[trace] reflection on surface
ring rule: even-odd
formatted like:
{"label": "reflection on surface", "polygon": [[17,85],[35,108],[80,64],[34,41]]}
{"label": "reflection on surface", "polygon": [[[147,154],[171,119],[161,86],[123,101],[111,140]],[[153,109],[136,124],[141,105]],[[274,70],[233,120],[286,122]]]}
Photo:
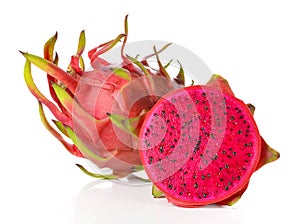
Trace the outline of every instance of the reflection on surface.
{"label": "reflection on surface", "polygon": [[194,224],[199,223],[231,223],[229,224],[245,223],[243,215],[238,209],[232,208],[226,208],[218,206],[208,206],[200,208],[182,208],[176,207],[168,203],[166,199],[153,199],[151,193],[151,186],[129,186],[109,181],[97,180],[85,186],[65,210],[63,215],[68,221],[67,223],[73,224],[126,223],[159,223],[172,222],[172,224],[189,222]]}

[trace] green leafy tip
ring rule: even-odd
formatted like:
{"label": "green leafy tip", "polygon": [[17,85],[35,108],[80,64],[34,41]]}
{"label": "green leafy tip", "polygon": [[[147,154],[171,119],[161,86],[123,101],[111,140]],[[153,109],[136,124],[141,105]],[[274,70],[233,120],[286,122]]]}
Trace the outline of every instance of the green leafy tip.
{"label": "green leafy tip", "polygon": [[76,166],[80,168],[82,172],[83,171],[86,174],[92,177],[101,179],[112,180],[118,179],[119,177],[115,175],[105,175],[93,173],[90,172],[81,165],[80,164],[76,164]]}
{"label": "green leafy tip", "polygon": [[153,184],[152,187],[152,194],[154,198],[164,198],[164,193],[160,190]]}
{"label": "green leafy tip", "polygon": [[83,53],[86,43],[85,31],[83,31],[85,30],[81,31],[78,43],[77,55],[80,56],[81,56],[82,52]]}
{"label": "green leafy tip", "polygon": [[156,58],[157,62],[159,66],[160,71],[163,75],[164,76],[169,79],[170,79],[170,77],[164,66],[162,64],[160,60],[158,55],[159,53],[157,51],[155,45],[153,48]]}
{"label": "green leafy tip", "polygon": [[122,78],[128,81],[131,81],[131,76],[128,70],[121,68],[113,68],[112,70],[114,73],[116,75],[121,78]]}
{"label": "green leafy tip", "polygon": [[184,70],[180,62],[177,60],[177,61],[180,66],[179,72],[175,79],[175,81],[179,84],[184,86],[185,85],[185,81]]}
{"label": "green leafy tip", "polygon": [[27,60],[41,69],[54,78],[60,81],[61,82],[74,94],[76,90],[77,84],[78,81],[76,80],[71,76],[63,70],[50,61],[47,60],[38,56],[27,53],[20,51],[20,52]]}
{"label": "green leafy tip", "polygon": [[54,47],[57,40],[57,35],[58,37],[57,31],[54,36],[53,36],[45,43],[44,48],[44,57],[46,60],[53,61],[53,59]]}
{"label": "green leafy tip", "polygon": [[129,134],[134,135],[132,136],[136,137],[138,136],[138,132],[136,128],[136,127],[139,122],[141,118],[141,116],[134,117],[130,118],[127,117],[122,115],[116,114],[107,113],[107,115],[110,119],[113,124],[117,127]]}
{"label": "green leafy tip", "polygon": [[66,130],[68,135],[71,139],[75,145],[83,154],[89,158],[96,159],[94,160],[101,161],[107,161],[113,157],[114,155],[113,153],[110,157],[104,158],[97,155],[85,146],[85,145],[74,132],[70,127],[66,126]]}

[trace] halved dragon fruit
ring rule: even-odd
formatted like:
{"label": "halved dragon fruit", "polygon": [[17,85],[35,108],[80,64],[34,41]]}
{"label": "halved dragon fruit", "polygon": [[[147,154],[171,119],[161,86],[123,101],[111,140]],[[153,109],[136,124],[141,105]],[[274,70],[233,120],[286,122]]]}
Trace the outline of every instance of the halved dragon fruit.
{"label": "halved dragon fruit", "polygon": [[145,169],[153,184],[153,194],[155,198],[164,195],[171,202],[176,205],[186,207],[196,207],[210,204],[231,205],[236,202],[247,188],[251,175],[262,166],[279,158],[279,153],[267,145],[261,136],[253,118],[254,106],[243,102],[235,97],[226,80],[218,75],[214,75],[207,85],[187,87],[175,90],[161,98],[147,114],[140,132],[140,156]]}

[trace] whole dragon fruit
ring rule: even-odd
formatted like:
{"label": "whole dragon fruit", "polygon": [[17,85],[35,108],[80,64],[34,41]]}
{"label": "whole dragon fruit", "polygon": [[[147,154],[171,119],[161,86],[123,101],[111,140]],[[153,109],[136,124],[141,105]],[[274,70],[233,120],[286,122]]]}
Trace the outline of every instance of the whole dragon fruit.
{"label": "whole dragon fruit", "polygon": [[[149,56],[156,56],[159,69],[152,69],[147,62],[147,57],[141,60],[123,54],[128,34],[127,15],[125,21],[125,33],[117,36],[117,38],[100,45],[88,52],[91,68],[86,71],[82,55],[85,47],[85,34],[83,30],[80,35],[77,53],[71,57],[71,62],[66,71],[58,67],[58,55],[54,53],[54,46],[57,39],[57,33],[47,41],[44,47],[44,58],[27,53],[21,52],[26,59],[24,71],[25,80],[30,91],[37,98],[41,120],[45,126],[65,147],[73,155],[86,158],[94,163],[99,167],[112,169],[112,174],[106,176],[100,175],[96,177],[109,178],[120,178],[139,169],[141,165],[138,148],[138,131],[143,121],[145,113],[154,105],[161,96],[184,85],[184,77],[181,69],[175,79],[171,79],[165,69],[161,64],[158,55],[159,51],[154,48],[154,54]],[[46,72],[52,101],[44,96],[34,83],[31,71],[32,64]],[[100,57],[116,45],[123,39],[121,50],[122,64],[113,64]],[[54,128],[47,119],[44,112],[44,106],[48,107],[56,119],[53,120]],[[87,170],[80,166],[82,170],[91,175]],[[72,142],[65,140],[65,138],[70,138]]]}
{"label": "whole dragon fruit", "polygon": [[235,97],[227,81],[219,75],[214,75],[206,85],[187,87],[172,91],[160,99],[146,115],[140,134],[141,160],[148,175],[153,184],[153,196],[158,197],[165,196],[173,204],[184,207],[196,207],[210,204],[231,205],[237,202],[247,188],[251,175],[262,166],[279,158],[279,153],[270,147],[260,135],[256,124],[253,118],[254,108],[253,104],[246,104]]}

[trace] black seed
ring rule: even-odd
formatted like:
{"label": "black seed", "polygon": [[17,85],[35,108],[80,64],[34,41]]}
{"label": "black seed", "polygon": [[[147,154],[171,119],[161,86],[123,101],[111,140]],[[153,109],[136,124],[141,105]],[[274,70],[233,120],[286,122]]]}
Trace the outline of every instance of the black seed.
{"label": "black seed", "polygon": [[209,137],[209,133],[205,132],[203,132],[203,136],[204,135],[207,137]]}
{"label": "black seed", "polygon": [[179,195],[182,196],[183,194],[183,192],[179,192]]}
{"label": "black seed", "polygon": [[168,184],[168,188],[171,189],[173,188],[173,185],[172,184]]}
{"label": "black seed", "polygon": [[231,159],[233,157],[230,155],[228,155],[227,158]]}
{"label": "black seed", "polygon": [[170,149],[171,148],[175,148],[175,145],[171,145]]}
{"label": "black seed", "polygon": [[187,107],[189,109],[193,106],[190,104],[188,104]]}
{"label": "black seed", "polygon": [[245,117],[242,115],[238,118],[243,119]]}
{"label": "black seed", "polygon": [[199,100],[197,98],[195,101],[196,106],[199,102]]}
{"label": "black seed", "polygon": [[175,126],[171,125],[171,129],[175,129]]}
{"label": "black seed", "polygon": [[170,120],[168,119],[167,118],[166,123],[170,123]]}
{"label": "black seed", "polygon": [[254,155],[251,153],[247,153],[248,158],[249,157],[252,157]]}
{"label": "black seed", "polygon": [[174,115],[175,113],[175,111],[171,111],[171,114]]}
{"label": "black seed", "polygon": [[153,157],[149,157],[149,164],[152,164],[154,158]]}
{"label": "black seed", "polygon": [[164,138],[160,141],[163,142],[165,141],[165,138]]}
{"label": "black seed", "polygon": [[170,100],[174,103],[177,101],[175,100],[177,99],[173,98]]}
{"label": "black seed", "polygon": [[178,142],[178,140],[176,139],[174,139],[174,142]]}
{"label": "black seed", "polygon": [[165,110],[162,110],[161,113],[163,115],[166,113]]}
{"label": "black seed", "polygon": [[239,176],[237,176],[237,179],[240,180],[242,178]]}
{"label": "black seed", "polygon": [[222,171],[224,169],[221,167],[219,167],[219,170]]}
{"label": "black seed", "polygon": [[245,162],[246,163],[250,162],[246,159]]}
{"label": "black seed", "polygon": [[183,183],[183,187],[186,187],[187,184],[185,183]]}
{"label": "black seed", "polygon": [[237,134],[242,134],[242,130],[238,130]]}
{"label": "black seed", "polygon": [[223,182],[225,180],[222,178],[220,178],[220,181]]}
{"label": "black seed", "polygon": [[157,113],[156,113],[154,113],[154,117],[156,117],[157,119],[158,115]]}
{"label": "black seed", "polygon": [[207,174],[207,178],[210,178],[210,174]]}
{"label": "black seed", "polygon": [[226,151],[224,150],[223,149],[222,154],[226,154]]}
{"label": "black seed", "polygon": [[195,173],[193,176],[193,179],[197,179],[197,175]]}
{"label": "black seed", "polygon": [[205,193],[203,193],[203,198],[206,198],[207,196],[207,194]]}
{"label": "black seed", "polygon": [[194,186],[195,189],[199,188],[198,187],[198,183],[195,183]]}
{"label": "black seed", "polygon": [[231,121],[232,120],[235,120],[234,116],[230,116]]}
{"label": "black seed", "polygon": [[159,150],[162,154],[164,151],[163,146],[160,146],[159,149]]}
{"label": "black seed", "polygon": [[205,175],[202,175],[201,179],[202,178],[203,181],[205,179]]}
{"label": "black seed", "polygon": [[204,97],[206,97],[206,93],[203,92],[202,95]]}
{"label": "black seed", "polygon": [[230,187],[226,186],[223,188],[227,191],[230,189],[228,188]]}
{"label": "black seed", "polygon": [[181,116],[178,114],[174,115],[178,118]]}
{"label": "black seed", "polygon": [[204,106],[204,110],[206,110],[207,112],[208,108],[207,106],[206,106]]}
{"label": "black seed", "polygon": [[227,164],[226,163],[224,167],[227,169],[229,168],[229,165]]}
{"label": "black seed", "polygon": [[214,133],[213,135],[211,132],[210,137],[213,139],[215,139]]}

